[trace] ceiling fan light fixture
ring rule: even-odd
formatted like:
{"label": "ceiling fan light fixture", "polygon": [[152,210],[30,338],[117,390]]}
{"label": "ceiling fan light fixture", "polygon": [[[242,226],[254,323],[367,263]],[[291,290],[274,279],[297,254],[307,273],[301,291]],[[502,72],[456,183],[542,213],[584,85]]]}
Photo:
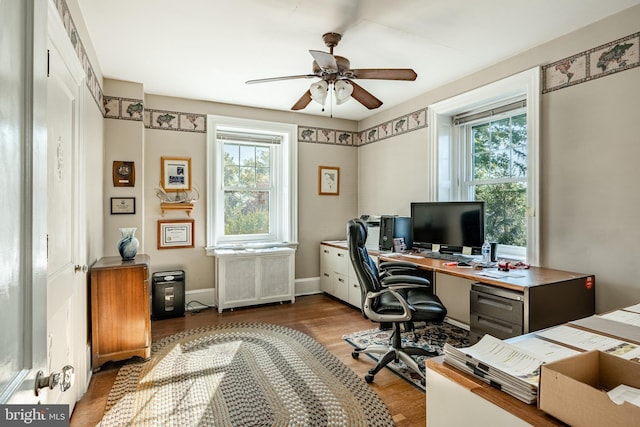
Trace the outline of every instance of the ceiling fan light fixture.
{"label": "ceiling fan light fixture", "polygon": [[342,104],[350,99],[354,89],[352,85],[347,82],[343,80],[337,80],[334,84],[334,89],[336,96],[336,104],[338,105]]}
{"label": "ceiling fan light fixture", "polygon": [[328,89],[328,85],[326,81],[322,80],[317,82],[312,83],[309,90],[311,95],[312,100],[319,103],[319,104],[324,105],[327,97]]}

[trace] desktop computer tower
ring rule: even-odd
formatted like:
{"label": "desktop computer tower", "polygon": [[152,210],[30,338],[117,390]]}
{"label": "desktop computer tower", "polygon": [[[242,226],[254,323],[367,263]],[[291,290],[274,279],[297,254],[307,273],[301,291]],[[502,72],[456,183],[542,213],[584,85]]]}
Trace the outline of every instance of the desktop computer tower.
{"label": "desktop computer tower", "polygon": [[404,238],[405,246],[408,250],[412,247],[411,232],[411,217],[405,217],[382,215],[380,219],[380,238],[379,249],[382,251],[393,251],[394,249],[393,238]]}

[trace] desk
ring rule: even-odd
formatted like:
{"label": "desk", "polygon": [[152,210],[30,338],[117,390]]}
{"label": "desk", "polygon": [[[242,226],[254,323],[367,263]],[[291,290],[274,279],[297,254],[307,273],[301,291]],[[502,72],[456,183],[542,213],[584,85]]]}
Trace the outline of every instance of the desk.
{"label": "desk", "polygon": [[[477,270],[467,267],[446,266],[447,261],[419,256],[408,256],[400,254],[387,254],[379,253],[379,261],[407,261],[417,265],[422,269],[433,273],[431,279],[435,291],[449,311],[450,318],[470,327],[470,336],[473,343],[487,333],[502,339],[513,337],[592,315],[595,311],[595,277],[591,275],[538,267],[534,267],[524,270],[511,270],[506,277],[496,278],[483,275],[484,270]],[[497,269],[487,269],[486,272],[497,272]]]}
{"label": "desk", "polygon": [[535,405],[529,405],[450,365],[443,363],[444,355],[439,357],[427,359],[425,364],[426,370],[426,380],[428,387],[426,409],[428,427],[457,426],[469,425],[499,427],[533,426],[542,427],[565,426],[565,424],[541,410]]}
{"label": "desk", "polygon": [[[444,356],[428,359],[425,363],[428,388],[427,398],[427,426],[487,425],[492,427],[501,426],[564,426],[565,424],[541,410],[534,404],[529,405],[495,388],[475,377],[444,362]],[[599,336],[604,340],[615,339],[635,345],[640,344],[640,327],[635,325],[612,320],[596,315],[577,320],[542,331],[534,332],[523,336],[512,338],[505,341],[513,344],[531,337],[543,339],[579,351],[588,351],[599,347],[598,340],[582,339],[581,346],[571,341],[561,341],[562,334],[550,334],[551,331],[569,327]],[[458,410],[461,406],[466,408],[464,412]],[[612,348],[609,353],[616,354]],[[620,357],[624,357],[621,352]]]}

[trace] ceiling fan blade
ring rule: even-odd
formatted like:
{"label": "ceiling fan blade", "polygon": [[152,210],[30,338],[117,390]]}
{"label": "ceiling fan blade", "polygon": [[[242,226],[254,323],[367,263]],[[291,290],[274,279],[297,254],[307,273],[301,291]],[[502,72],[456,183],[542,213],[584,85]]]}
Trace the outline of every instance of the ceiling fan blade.
{"label": "ceiling fan blade", "polygon": [[305,78],[315,78],[320,77],[314,74],[309,74],[305,75],[297,75],[277,77],[260,79],[250,80],[246,81],[246,84],[251,84],[269,82],[285,80]]}
{"label": "ceiling fan blade", "polygon": [[334,73],[338,71],[338,66],[335,58],[332,54],[320,51],[314,50],[309,50],[310,54],[311,54],[318,65],[322,70],[330,73]]}
{"label": "ceiling fan blade", "polygon": [[296,103],[292,106],[291,110],[300,110],[305,108],[311,101],[312,100],[310,90],[307,90]]}
{"label": "ceiling fan blade", "polygon": [[359,85],[352,81],[348,80],[353,87],[353,91],[351,97],[355,99],[367,108],[371,110],[380,107],[383,103],[378,99]]}
{"label": "ceiling fan blade", "polygon": [[414,81],[418,77],[414,70],[410,69],[354,69],[350,71],[353,73],[354,78],[363,79],[372,79],[395,80],[401,80]]}

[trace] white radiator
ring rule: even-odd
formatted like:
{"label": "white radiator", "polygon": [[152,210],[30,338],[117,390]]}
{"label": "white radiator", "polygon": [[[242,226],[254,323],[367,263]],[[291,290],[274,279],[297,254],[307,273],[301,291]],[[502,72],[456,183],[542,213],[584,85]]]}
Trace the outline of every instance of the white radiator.
{"label": "white radiator", "polygon": [[214,250],[216,273],[215,271],[216,282],[218,311],[221,312],[225,309],[230,308],[285,301],[295,302],[294,288],[295,272],[295,250],[290,248],[268,248],[252,250]]}

